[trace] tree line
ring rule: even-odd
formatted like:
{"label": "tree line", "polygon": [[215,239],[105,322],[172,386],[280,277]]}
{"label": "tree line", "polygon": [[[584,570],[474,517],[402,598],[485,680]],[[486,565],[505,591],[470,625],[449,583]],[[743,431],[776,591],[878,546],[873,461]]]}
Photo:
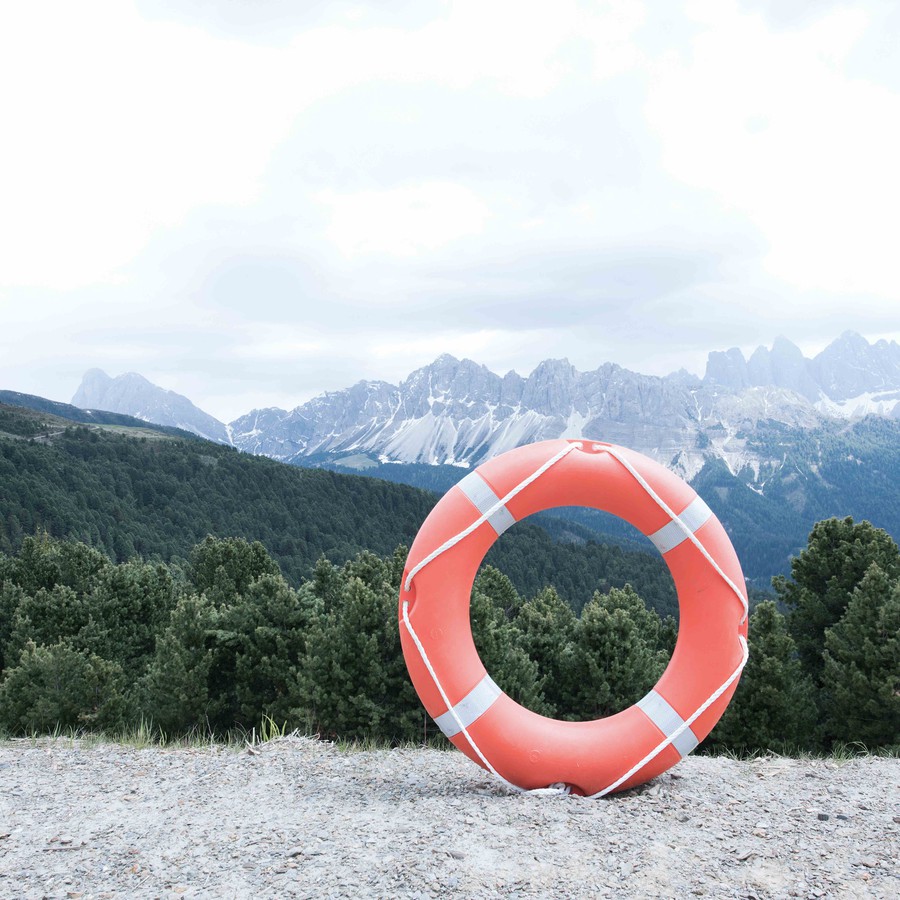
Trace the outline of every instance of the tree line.
{"label": "tree line", "polygon": [[[396,602],[407,549],[402,546],[386,557],[364,550],[339,566],[321,556],[308,579],[293,587],[262,543],[209,537],[195,545],[182,565],[133,559],[120,562],[81,542],[41,535],[25,538],[18,553],[0,557],[0,726],[11,733],[41,732],[59,727],[111,729],[144,721],[171,735],[197,730],[218,735],[259,726],[265,716],[280,725],[331,737],[415,741],[436,733],[410,685],[400,647]],[[720,749],[823,750],[838,742],[860,741],[873,748],[900,742],[900,551],[889,535],[866,522],[832,519],[818,523],[792,567],[792,577],[775,580],[777,600],[758,603],[750,619],[750,658],[732,704],[706,743]],[[552,586],[524,596],[500,570],[486,565],[476,578],[470,611],[475,642],[487,670],[507,694],[537,712],[563,719],[594,719],[628,707],[654,685],[671,655],[678,630],[674,619],[649,608],[630,585],[597,589],[578,616]]]}

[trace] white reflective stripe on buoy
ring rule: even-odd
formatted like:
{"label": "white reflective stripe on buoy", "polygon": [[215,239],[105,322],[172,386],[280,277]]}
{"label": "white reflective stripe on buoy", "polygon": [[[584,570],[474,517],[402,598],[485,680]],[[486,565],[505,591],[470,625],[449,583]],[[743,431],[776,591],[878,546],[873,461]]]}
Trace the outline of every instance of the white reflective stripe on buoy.
{"label": "white reflective stripe on buoy", "polygon": [[[501,500],[476,470],[466,476],[457,485],[483,516]],[[487,520],[499,536],[516,521],[506,507],[502,505]]]}
{"label": "white reflective stripe on buoy", "polygon": [[[677,522],[673,520],[648,537],[663,555],[689,538]],[[677,516],[692,534],[694,533],[713,515],[707,504],[697,495],[692,502]]]}
{"label": "white reflective stripe on buoy", "polygon": [[[450,738],[461,732],[460,721],[466,729],[490,708],[502,692],[488,674],[460,701],[451,709],[437,717],[435,721],[446,737]],[[456,717],[452,714],[456,711]]]}
{"label": "white reflective stripe on buoy", "polygon": [[[660,730],[667,737],[671,736],[674,732],[684,724],[684,720],[670,704],[659,694],[655,691],[651,691],[636,704]],[[682,757],[686,756],[698,745],[699,741],[689,727],[673,740],[672,744]]]}

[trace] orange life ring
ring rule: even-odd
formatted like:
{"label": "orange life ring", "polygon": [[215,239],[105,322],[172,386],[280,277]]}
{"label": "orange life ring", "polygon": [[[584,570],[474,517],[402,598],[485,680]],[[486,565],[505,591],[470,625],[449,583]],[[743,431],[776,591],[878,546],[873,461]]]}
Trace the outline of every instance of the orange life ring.
{"label": "orange life ring", "polygon": [[[484,463],[443,496],[424,522],[409,553],[399,599],[402,648],[411,679],[426,710],[460,751],[508,782],[525,790],[565,785],[572,793],[597,796],[637,785],[669,769],[706,737],[727,707],[746,659],[747,599],[741,567],[724,528],[692,488],[666,468],[641,454],[607,443],[559,439],[519,447]],[[518,705],[494,684],[477,654],[469,622],[470,596],[476,572],[488,549],[507,527],[533,513],[559,506],[588,506],[620,516],[650,538],[662,553],[677,588],[680,622],[676,646],[670,663],[653,690],[631,708],[596,721],[568,722],[547,718]]]}

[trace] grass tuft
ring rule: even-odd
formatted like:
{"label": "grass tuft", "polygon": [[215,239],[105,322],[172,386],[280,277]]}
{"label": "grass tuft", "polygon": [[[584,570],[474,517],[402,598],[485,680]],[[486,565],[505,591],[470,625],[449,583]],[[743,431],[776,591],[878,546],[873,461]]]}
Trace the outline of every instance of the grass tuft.
{"label": "grass tuft", "polygon": [[[22,735],[0,728],[0,745],[29,743],[33,747],[47,742],[66,743],[73,749],[94,747],[103,744],[117,744],[137,749],[160,748],[209,749],[228,749],[236,751],[297,735],[313,738],[320,738],[312,729],[288,731],[287,722],[280,723],[268,715],[264,715],[258,728],[235,728],[223,735],[197,725],[189,731],[173,734],[166,733],[150,719],[141,718],[136,724],[109,731],[94,731],[83,727],[77,728],[56,726],[46,731],[31,730]],[[700,755],[716,756],[737,761],[780,758],[804,761],[829,761],[840,763],[863,758],[879,758],[900,759],[900,744],[872,748],[859,741],[834,744],[830,750],[812,751],[785,743],[768,748],[701,748]],[[338,751],[348,754],[399,749],[404,750],[433,749],[450,750],[454,747],[440,732],[428,735],[425,741],[393,742],[380,737],[336,738],[332,744]]]}
{"label": "grass tuft", "polygon": [[870,748],[862,742],[837,742],[828,750],[811,750],[787,743],[781,743],[768,748],[702,748],[700,755],[721,757],[739,761],[749,761],[768,758],[783,758],[803,761],[818,760],[828,760],[836,762],[843,762],[863,758],[900,758],[900,744],[889,745]]}
{"label": "grass tuft", "polygon": [[390,741],[383,738],[367,736],[362,738],[347,739],[343,738],[336,738],[333,745],[340,751],[346,753],[356,753],[399,749],[404,750],[415,750],[428,749],[451,750],[456,748],[441,734],[439,733],[428,737],[427,741]]}

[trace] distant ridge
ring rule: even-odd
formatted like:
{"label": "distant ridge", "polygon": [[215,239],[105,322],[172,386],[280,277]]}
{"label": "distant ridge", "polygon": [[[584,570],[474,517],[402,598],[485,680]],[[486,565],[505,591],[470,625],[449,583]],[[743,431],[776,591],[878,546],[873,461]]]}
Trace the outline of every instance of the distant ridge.
{"label": "distant ridge", "polygon": [[847,330],[813,359],[807,359],[796,345],[782,335],[776,338],[771,349],[760,345],[746,361],[738,348],[709,354],[704,383],[724,386],[737,390],[752,387],[778,387],[788,389],[816,404],[840,404],[864,395],[900,390],[900,347],[897,343],[881,340],[871,345],[863,336]]}
{"label": "distant ridge", "polygon": [[76,406],[46,399],[42,397],[6,390],[0,390],[0,404],[28,409],[52,415],[78,424],[111,425],[160,431],[184,438],[194,438],[194,434],[181,429],[158,425],[129,415],[101,410],[82,409]]}
{"label": "distant ridge", "polygon": [[[53,537],[74,538],[100,548],[120,562],[136,556],[183,561],[206,535],[232,536],[261,541],[295,585],[309,576],[322,554],[338,564],[365,550],[388,556],[401,545],[409,546],[437,498],[429,492],[379,480],[287,465],[182,433],[180,439],[159,435],[167,429],[141,423],[142,428],[120,428],[123,416],[112,426],[93,422],[88,428],[65,428],[66,418],[20,406],[23,415],[9,415],[12,406],[0,402],[0,555],[17,552],[26,536],[46,532]],[[620,587],[629,582],[665,614],[675,612],[676,596],[662,560],[644,549],[558,543],[534,524],[524,523],[488,556],[488,562],[507,572],[522,593],[534,594],[547,585],[546,572],[555,571],[554,585],[578,610],[600,583]],[[47,407],[66,412],[64,404],[46,403]],[[44,427],[28,430],[29,420]],[[142,440],[156,431],[157,440]]]}
{"label": "distant ridge", "polygon": [[71,402],[76,406],[87,409],[103,410],[130,415],[142,420],[177,428],[219,443],[231,444],[229,432],[225,425],[193,404],[189,399],[175,392],[158,387],[138,373],[128,373],[112,378],[103,371],[95,368],[87,371]]}
{"label": "distant ridge", "polygon": [[[787,573],[790,558],[804,546],[812,524],[830,516],[864,518],[893,535],[900,535],[900,419],[874,414],[851,420],[821,417],[816,427],[799,427],[764,418],[765,408],[761,401],[755,426],[708,426],[711,447],[696,449],[704,463],[689,481],[725,525],[739,555],[746,576],[758,587],[766,587],[772,575]],[[211,464],[212,455],[245,460],[261,478],[247,497],[240,477],[240,491],[220,483],[220,463],[212,473],[217,499],[211,504],[209,522],[191,521],[199,534],[220,529],[227,518],[248,503],[255,504],[254,491],[273,492],[273,505],[259,520],[272,547],[290,561],[303,549],[296,541],[286,542],[284,529],[297,521],[318,521],[306,499],[279,494],[283,468],[267,459],[249,459],[225,446],[119,414],[81,410],[40,398],[0,391],[0,401],[28,407],[54,419],[40,435],[0,407],[14,454],[30,446],[29,434],[39,443],[63,446],[81,439],[58,424],[76,420],[109,431],[125,425],[134,437],[158,431],[179,434],[197,447],[196,472]],[[349,458],[345,455],[298,456],[291,462],[305,467],[353,470],[376,479],[351,478],[347,488],[380,478],[444,492],[465,474],[465,468],[449,465],[365,463],[370,455],[358,452]],[[620,522],[590,510],[554,512],[557,521],[544,524],[561,541],[615,543],[636,537]],[[161,541],[170,531],[172,494],[167,488],[158,498],[169,507],[158,509]],[[26,533],[39,523],[14,512],[7,525],[17,519]],[[319,524],[303,527],[301,543],[314,539]],[[376,509],[376,516],[389,515],[392,502],[385,493],[386,507]],[[96,485],[109,480],[110,472],[98,469]],[[20,504],[24,510],[31,502],[28,487]],[[46,465],[46,454],[39,450],[34,462]],[[725,458],[714,451],[723,447],[729,455]],[[333,473],[319,472],[314,477],[326,478]],[[736,403],[734,395],[727,391],[723,396]],[[769,398],[788,392],[778,388]],[[147,552],[147,546],[135,547],[136,552]],[[141,499],[154,493],[141,490]],[[151,453],[154,467],[161,461]],[[0,537],[5,524],[0,514]]]}

